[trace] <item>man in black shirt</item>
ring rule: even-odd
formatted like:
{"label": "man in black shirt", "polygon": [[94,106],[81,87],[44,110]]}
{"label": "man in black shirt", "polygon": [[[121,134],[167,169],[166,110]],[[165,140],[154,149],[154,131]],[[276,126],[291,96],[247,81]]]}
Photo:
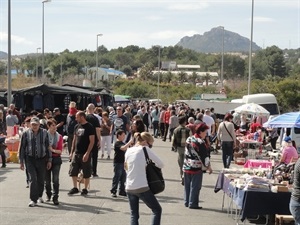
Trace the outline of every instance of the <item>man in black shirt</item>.
{"label": "man in black shirt", "polygon": [[87,122],[85,113],[82,111],[76,112],[76,119],[78,123],[75,127],[74,137],[71,151],[70,155],[70,159],[72,159],[70,167],[69,174],[72,178],[73,183],[73,187],[68,194],[70,195],[78,193],[79,191],[77,187],[77,176],[81,169],[83,174],[84,182],[84,189],[82,189],[81,195],[86,196],[88,193],[87,189],[89,185],[91,173],[91,159],[90,154],[94,146],[95,138],[95,128],[91,124]]}
{"label": "man in black shirt", "polygon": [[100,123],[98,118],[94,115],[94,111],[95,107],[94,104],[89,104],[87,108],[86,120],[91,124],[92,124],[95,130],[96,135],[95,136],[95,141],[92,152],[91,156],[92,166],[92,173],[93,177],[98,177],[97,172],[98,154],[99,149],[101,141],[101,136]]}
{"label": "man in black shirt", "polygon": [[57,126],[57,132],[63,136],[64,136],[64,128],[65,120],[66,120],[64,116],[61,113],[59,108],[55,108],[53,112],[54,112],[54,119],[55,119],[57,123],[56,128]]}

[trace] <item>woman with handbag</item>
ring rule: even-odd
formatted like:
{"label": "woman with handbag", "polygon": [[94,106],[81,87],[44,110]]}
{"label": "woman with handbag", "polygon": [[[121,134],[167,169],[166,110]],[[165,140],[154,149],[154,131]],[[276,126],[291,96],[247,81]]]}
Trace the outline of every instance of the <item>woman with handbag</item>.
{"label": "woman with handbag", "polygon": [[232,122],[233,118],[232,114],[228,113],[224,116],[224,121],[220,123],[217,134],[218,136],[218,140],[222,141],[221,142],[222,152],[222,156],[223,164],[224,168],[229,168],[230,166],[231,161],[233,157],[233,151],[235,147],[236,149],[236,136],[234,128],[234,124]]}
{"label": "woman with handbag", "polygon": [[205,123],[200,123],[202,124],[197,125],[195,130],[195,134],[192,136],[187,138],[186,142],[185,153],[185,157],[183,166],[184,178],[184,202],[185,206],[191,209],[203,209],[199,205],[199,197],[200,191],[202,186],[203,172],[207,171],[210,175],[212,172],[209,156],[209,149],[205,141],[206,135],[209,128]]}
{"label": "woman with handbag", "polygon": [[134,134],[134,137],[137,141],[135,145],[127,150],[125,154],[125,168],[127,172],[126,183],[126,190],[129,201],[131,213],[131,225],[138,225],[139,215],[139,202],[140,198],[153,212],[152,225],[159,225],[161,220],[162,209],[159,203],[154,195],[149,188],[145,169],[147,164],[143,148],[145,147],[149,157],[155,164],[158,168],[163,168],[164,164],[161,160],[151,149],[154,139],[150,133],[146,132],[138,133],[138,132]]}

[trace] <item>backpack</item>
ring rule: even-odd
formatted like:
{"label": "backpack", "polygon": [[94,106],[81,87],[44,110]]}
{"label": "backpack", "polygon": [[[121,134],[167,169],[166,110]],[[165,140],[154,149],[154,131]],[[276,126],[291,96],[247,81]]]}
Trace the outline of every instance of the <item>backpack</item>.
{"label": "backpack", "polygon": [[68,116],[69,119],[67,129],[67,134],[73,134],[74,132],[75,127],[77,124],[77,122],[75,118],[75,115],[71,115],[73,116]]}

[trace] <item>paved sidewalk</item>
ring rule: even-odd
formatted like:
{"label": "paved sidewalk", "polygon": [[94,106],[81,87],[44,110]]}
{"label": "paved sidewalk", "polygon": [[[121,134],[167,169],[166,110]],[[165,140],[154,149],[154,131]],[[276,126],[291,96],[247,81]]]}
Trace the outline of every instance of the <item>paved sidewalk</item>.
{"label": "paved sidewalk", "polygon": [[[98,169],[99,178],[91,178],[90,192],[87,197],[80,196],[80,194],[73,196],[68,196],[67,193],[72,187],[71,179],[68,175],[69,164],[67,154],[63,153],[63,163],[60,175],[60,206],[55,206],[52,202],[40,204],[36,207],[32,208],[28,207],[29,199],[29,190],[26,186],[25,179],[25,173],[19,169],[19,164],[8,164],[6,168],[0,170],[0,225],[20,225],[26,224],[35,225],[60,224],[64,225],[83,224],[108,224],[113,225],[124,224],[130,224],[130,213],[127,198],[123,197],[112,198],[109,191],[111,187],[113,172],[112,160],[99,160]],[[163,171],[166,182],[166,187],[165,191],[157,196],[163,210],[162,219],[162,224],[166,225],[199,224],[213,225],[230,224],[235,224],[234,220],[221,210],[221,206],[223,194],[221,191],[215,195],[214,191],[214,187],[219,171],[222,167],[221,158],[221,154],[216,155],[212,155],[212,164],[214,172],[210,175],[204,174],[203,187],[200,194],[200,204],[204,208],[200,210],[195,210],[184,207],[183,200],[183,187],[180,183],[179,176],[179,169],[177,163],[177,153],[172,152],[170,146],[170,142],[163,142],[159,139],[155,139],[154,147],[153,148],[162,159],[166,165]],[[151,223],[151,211],[142,203],[140,203],[140,225],[146,225]]]}

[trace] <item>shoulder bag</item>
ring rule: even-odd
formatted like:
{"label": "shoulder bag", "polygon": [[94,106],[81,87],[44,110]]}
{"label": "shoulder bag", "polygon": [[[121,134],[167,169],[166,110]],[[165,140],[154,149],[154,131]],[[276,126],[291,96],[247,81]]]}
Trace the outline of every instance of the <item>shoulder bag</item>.
{"label": "shoulder bag", "polygon": [[[231,134],[228,130],[225,124],[225,122],[223,122],[225,128],[228,133],[232,139],[235,144],[235,140],[234,140],[232,135]],[[235,151],[238,151],[240,149],[237,147],[232,149]]]}
{"label": "shoulder bag", "polygon": [[145,147],[143,147],[143,149],[147,165],[146,166],[146,173],[148,184],[149,187],[153,194],[157,194],[164,191],[165,187],[165,184],[163,176],[161,169],[156,166],[149,157],[147,151]]}

